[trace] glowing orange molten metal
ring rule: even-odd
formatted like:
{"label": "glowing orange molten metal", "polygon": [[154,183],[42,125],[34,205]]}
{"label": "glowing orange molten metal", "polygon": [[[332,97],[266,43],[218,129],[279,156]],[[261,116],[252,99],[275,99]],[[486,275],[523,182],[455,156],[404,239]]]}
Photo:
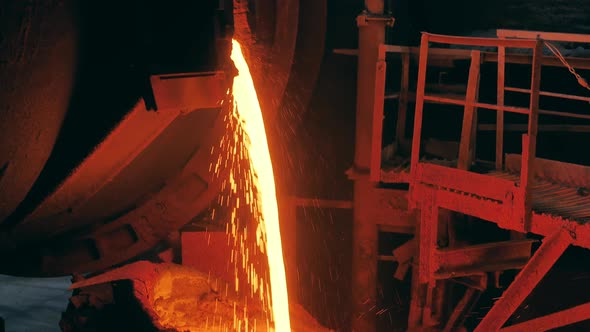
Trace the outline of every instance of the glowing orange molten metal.
{"label": "glowing orange molten metal", "polygon": [[249,139],[248,149],[252,170],[256,174],[259,204],[261,212],[261,225],[263,225],[266,236],[266,251],[270,273],[270,279],[272,310],[275,330],[281,332],[290,330],[289,306],[279,224],[278,210],[272,163],[269,152],[264,123],[257,95],[249,69],[241,50],[240,44],[234,39],[231,57],[240,73],[234,78],[233,89],[234,100],[239,113],[244,131]]}

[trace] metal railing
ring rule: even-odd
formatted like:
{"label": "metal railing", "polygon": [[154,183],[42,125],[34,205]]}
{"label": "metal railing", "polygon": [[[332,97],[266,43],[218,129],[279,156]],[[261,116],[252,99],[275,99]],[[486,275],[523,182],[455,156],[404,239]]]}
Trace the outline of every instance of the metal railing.
{"label": "metal railing", "polygon": [[[497,169],[503,169],[503,148],[505,131],[523,131],[520,126],[504,125],[504,112],[529,114],[529,108],[505,105],[504,100],[505,92],[522,93],[531,93],[531,89],[506,86],[504,81],[506,64],[532,65],[534,59],[531,55],[519,53],[507,53],[505,48],[531,48],[537,37],[546,40],[580,42],[590,42],[590,35],[506,30],[497,30],[498,38],[480,38],[445,36],[429,34],[429,41],[444,44],[452,39],[452,44],[485,47],[497,47],[498,52],[480,51],[480,63],[498,62],[498,98],[496,104],[484,103],[476,101],[469,103],[473,107],[497,111],[495,130],[496,136],[495,164]],[[414,47],[391,45],[381,45],[376,65],[375,100],[373,107],[373,136],[371,150],[370,180],[376,182],[381,180],[382,145],[384,110],[384,101],[390,99],[398,99],[398,110],[394,143],[399,146],[406,134],[405,129],[409,102],[416,99],[416,95],[409,90],[410,72],[410,62],[414,59],[419,62],[422,47]],[[401,59],[400,92],[386,94],[385,87],[387,63],[386,58],[387,54],[399,54]],[[436,57],[436,61],[470,60],[473,50],[429,47],[427,55]],[[424,101],[431,103],[442,103],[465,106],[467,102],[454,96],[436,95],[424,95]],[[540,96],[590,102],[590,97],[546,91],[538,91]],[[538,114],[590,120],[590,114],[584,114],[538,109]],[[540,53],[538,58],[542,66],[559,67],[564,66],[560,60],[552,56],[542,56]],[[590,69],[590,59],[578,58],[568,58],[569,65],[581,69]],[[563,131],[590,131],[585,126],[572,125],[558,127]],[[335,50],[339,54],[355,55],[355,50]],[[494,125],[483,125],[484,130],[488,130]],[[541,126],[540,130],[546,127]]]}
{"label": "metal railing", "polygon": [[[508,39],[461,37],[439,35],[423,33],[421,43],[416,98],[416,104],[410,168],[410,206],[416,207],[416,198],[413,194],[416,185],[420,182],[423,175],[418,172],[424,107],[425,103],[430,102],[443,103],[464,106],[464,113],[457,169],[464,172],[454,172],[452,182],[445,185],[452,187],[475,182],[478,177],[468,171],[472,164],[475,154],[475,139],[477,120],[477,108],[486,108],[502,112],[506,111],[528,115],[527,133],[523,135],[522,146],[522,161],[519,184],[505,188],[508,192],[496,193],[497,198],[510,197],[511,205],[515,206],[513,218],[517,218],[525,230],[530,219],[531,206],[531,197],[529,188],[532,184],[533,176],[533,164],[536,152],[536,141],[539,111],[539,96],[541,72],[541,62],[543,42],[539,39]],[[480,75],[480,66],[482,62],[481,50],[471,50],[471,61],[466,95],[464,99],[425,94],[426,76],[428,66],[429,46],[430,42],[435,43],[481,47],[495,47],[499,49],[514,48],[533,49],[531,83],[531,94],[528,108],[509,106],[504,105],[503,94],[499,96],[498,105],[478,102]],[[499,69],[498,81],[499,91],[504,88],[504,74],[505,52],[500,51],[498,55]],[[471,193],[483,195],[490,190],[485,185],[475,186],[469,186]],[[498,125],[498,131],[502,130],[499,123],[503,123],[503,112]]]}

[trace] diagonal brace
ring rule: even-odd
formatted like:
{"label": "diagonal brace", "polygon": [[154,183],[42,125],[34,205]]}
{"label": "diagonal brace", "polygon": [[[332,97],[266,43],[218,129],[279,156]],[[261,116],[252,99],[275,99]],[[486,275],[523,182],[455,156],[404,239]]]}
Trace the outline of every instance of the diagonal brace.
{"label": "diagonal brace", "polygon": [[505,323],[518,307],[526,298],[555,263],[571,243],[572,239],[567,230],[562,228],[552,235],[545,238],[542,244],[527,264],[504,293],[477,327],[474,332],[483,332],[498,331]]}
{"label": "diagonal brace", "polygon": [[499,331],[503,332],[535,331],[544,331],[565,326],[590,319],[590,303],[586,303],[572,308],[540,317],[504,328]]}

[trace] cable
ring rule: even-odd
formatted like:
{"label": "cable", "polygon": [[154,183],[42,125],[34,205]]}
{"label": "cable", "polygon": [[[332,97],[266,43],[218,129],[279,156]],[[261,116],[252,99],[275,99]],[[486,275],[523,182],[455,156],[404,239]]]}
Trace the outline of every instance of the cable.
{"label": "cable", "polygon": [[585,89],[590,90],[590,86],[588,82],[576,72],[575,68],[569,64],[557,47],[553,44],[547,41],[544,41],[545,46],[561,61],[563,65],[567,67],[570,72],[576,77],[578,84],[585,88]]}

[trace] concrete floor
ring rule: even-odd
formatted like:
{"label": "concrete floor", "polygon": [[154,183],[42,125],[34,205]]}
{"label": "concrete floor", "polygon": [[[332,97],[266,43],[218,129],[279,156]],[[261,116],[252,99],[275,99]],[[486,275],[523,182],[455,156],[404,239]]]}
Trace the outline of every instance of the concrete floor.
{"label": "concrete floor", "polygon": [[71,292],[67,289],[71,283],[70,277],[56,278],[22,278],[0,275],[0,317],[4,318],[6,332],[60,332],[59,323],[61,312],[66,309]]}

